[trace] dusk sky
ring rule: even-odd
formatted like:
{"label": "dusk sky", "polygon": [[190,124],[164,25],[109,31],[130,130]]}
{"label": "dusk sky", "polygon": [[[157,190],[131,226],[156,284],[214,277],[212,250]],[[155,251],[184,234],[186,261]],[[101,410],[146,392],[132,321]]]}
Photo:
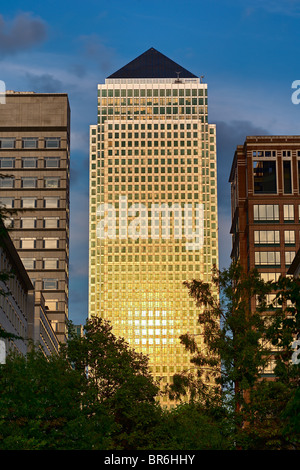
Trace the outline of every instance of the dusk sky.
{"label": "dusk sky", "polygon": [[299,134],[300,106],[292,103],[292,83],[300,78],[299,62],[300,40],[300,0],[210,0],[206,1],[198,0],[134,0],[88,1],[82,2],[49,0],[38,5],[32,1],[23,2],[16,0],[12,4],[2,2],[0,13],[0,80],[4,81],[7,90],[44,92],[66,92],[69,96],[71,111],[71,219],[70,242],[70,296],[69,317],[75,323],[85,323],[87,317],[88,279],[88,145],[89,124],[97,124],[97,83],[104,83],[105,78],[147,50],[153,47],[197,76],[204,75],[204,80],[208,85],[208,121],[217,125],[220,268],[228,266],[231,247],[230,228],[230,187],[228,179],[235,148],[249,135],[280,134]]}

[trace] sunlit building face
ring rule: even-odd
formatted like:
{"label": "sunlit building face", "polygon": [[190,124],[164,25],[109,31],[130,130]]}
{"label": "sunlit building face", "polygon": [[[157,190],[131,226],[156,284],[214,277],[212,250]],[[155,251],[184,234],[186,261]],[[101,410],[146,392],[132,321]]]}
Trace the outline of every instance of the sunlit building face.
{"label": "sunlit building face", "polygon": [[90,177],[89,316],[99,315],[111,321],[114,333],[125,338],[132,347],[150,356],[151,370],[155,376],[163,377],[163,382],[170,382],[172,375],[189,366],[189,358],[179,339],[180,335],[187,332],[198,335],[197,310],[182,282],[194,279],[210,280],[212,264],[218,264],[216,144],[215,125],[208,124],[207,107],[207,84],[153,49],[151,49],[98,85],[98,124],[90,127]]}

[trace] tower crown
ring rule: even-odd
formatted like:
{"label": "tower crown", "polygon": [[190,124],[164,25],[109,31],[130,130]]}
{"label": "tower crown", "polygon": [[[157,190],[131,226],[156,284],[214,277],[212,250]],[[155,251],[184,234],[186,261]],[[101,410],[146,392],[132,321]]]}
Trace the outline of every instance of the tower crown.
{"label": "tower crown", "polygon": [[145,78],[197,78],[196,76],[184,68],[155,49],[151,48],[108,77],[110,79]]}

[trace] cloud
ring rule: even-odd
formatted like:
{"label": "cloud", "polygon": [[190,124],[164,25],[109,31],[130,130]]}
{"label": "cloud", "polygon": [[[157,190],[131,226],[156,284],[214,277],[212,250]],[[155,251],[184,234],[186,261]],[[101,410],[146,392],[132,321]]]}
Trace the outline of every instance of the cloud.
{"label": "cloud", "polygon": [[219,237],[218,241],[219,249],[219,265],[220,269],[222,269],[229,266],[231,260],[230,256],[232,248],[232,237],[230,233],[231,223],[232,223],[230,209],[226,211],[219,208],[218,215],[218,223]]}
{"label": "cloud", "polygon": [[84,152],[84,154],[88,156],[89,154],[89,131],[88,122],[85,129],[75,130],[72,131],[72,136],[71,149],[73,150],[77,150],[83,152]]}
{"label": "cloud", "polygon": [[232,158],[237,145],[242,145],[248,135],[268,135],[269,133],[267,130],[259,126],[257,126],[250,121],[244,120],[233,120],[228,122],[222,121],[216,121],[217,137],[218,150],[222,153],[222,157],[228,154]]}
{"label": "cloud", "polygon": [[84,65],[75,63],[76,64],[71,64],[69,67],[70,73],[81,79],[82,78],[87,75],[86,67],[85,69]]}
{"label": "cloud", "polygon": [[46,30],[46,24],[39,18],[33,18],[30,13],[21,12],[11,21],[6,21],[2,15],[0,15],[0,55],[10,55],[27,49],[39,44],[45,40],[47,35]]}
{"label": "cloud", "polygon": [[90,35],[82,35],[79,37],[79,41],[81,44],[81,51],[84,57],[92,60],[95,64],[99,66],[100,69],[104,74],[112,71],[115,53],[113,49],[109,48],[103,44],[100,37],[96,34],[92,34]]}
{"label": "cloud", "polygon": [[232,120],[228,121],[215,121],[216,126],[217,144],[218,174],[218,196],[219,240],[219,254],[220,268],[227,267],[230,263],[231,241],[230,229],[231,225],[231,210],[230,191],[229,174],[237,145],[243,145],[247,136],[256,135],[268,135],[269,133],[266,129],[247,120]]}
{"label": "cloud", "polygon": [[250,2],[254,8],[258,9],[262,9],[266,11],[271,14],[277,14],[289,16],[293,16],[298,17],[300,14],[300,0],[263,0],[265,1],[257,0],[253,0]]}
{"label": "cloud", "polygon": [[217,150],[218,168],[218,184],[219,206],[228,205],[228,199],[230,195],[230,187],[228,181],[231,167],[234,155],[237,145],[243,145],[247,136],[254,135],[268,135],[269,133],[267,130],[259,126],[257,126],[250,121],[242,120],[233,120],[228,122],[222,121],[216,121]]}
{"label": "cloud", "polygon": [[27,72],[25,77],[30,86],[35,92],[46,93],[58,93],[64,91],[63,84],[59,79],[55,78],[52,74],[46,73],[40,75],[34,74]]}

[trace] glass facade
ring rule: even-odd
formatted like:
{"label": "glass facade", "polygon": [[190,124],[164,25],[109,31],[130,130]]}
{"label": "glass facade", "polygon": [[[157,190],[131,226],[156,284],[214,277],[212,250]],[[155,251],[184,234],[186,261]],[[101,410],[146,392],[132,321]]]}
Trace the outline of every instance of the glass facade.
{"label": "glass facade", "polygon": [[179,81],[174,79],[106,79],[105,84],[98,85],[98,124],[90,127],[90,175],[89,316],[99,315],[111,321],[114,333],[125,338],[132,347],[149,355],[152,373],[162,378],[162,383],[171,382],[173,374],[189,367],[189,358],[178,337],[184,333],[199,334],[196,306],[183,285],[184,281],[200,278],[209,282],[213,263],[218,265],[217,178],[216,167],[216,138],[215,125],[208,124],[207,107],[207,85],[194,78]]}

